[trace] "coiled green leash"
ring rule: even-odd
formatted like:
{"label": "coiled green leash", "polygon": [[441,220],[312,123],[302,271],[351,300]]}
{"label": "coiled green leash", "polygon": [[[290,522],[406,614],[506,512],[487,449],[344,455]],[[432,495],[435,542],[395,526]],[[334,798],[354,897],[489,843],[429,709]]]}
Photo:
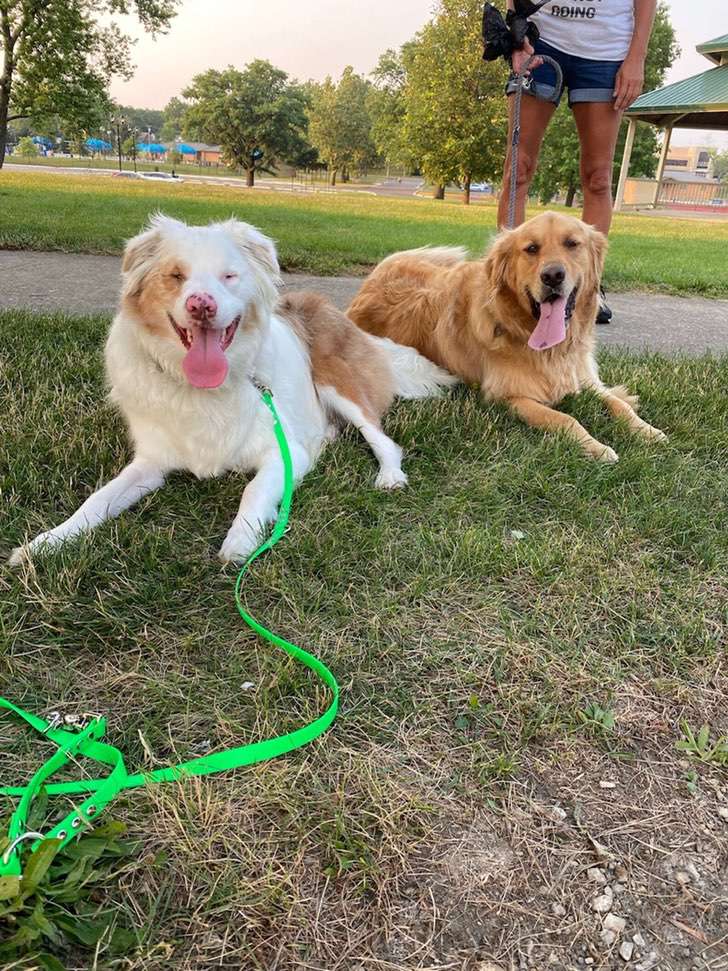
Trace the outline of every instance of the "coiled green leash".
{"label": "coiled green leash", "polygon": [[[262,390],[262,399],[272,414],[274,430],[284,468],[284,491],[277,519],[270,536],[248,559],[240,571],[235,586],[235,601],[241,617],[254,632],[313,671],[331,692],[331,701],[325,712],[315,720],[288,734],[197,758],[187,762],[146,773],[129,775],[120,749],[102,741],[106,728],[106,719],[96,716],[64,717],[55,712],[48,722],[0,697],[0,708],[14,714],[57,746],[57,751],[37,771],[26,785],[21,787],[0,787],[0,795],[16,797],[20,800],[11,818],[6,840],[0,836],[0,889],[13,890],[3,884],[19,882],[22,875],[22,852],[35,853],[46,840],[58,840],[61,847],[91,825],[114,798],[124,791],[152,784],[217,773],[266,761],[307,745],[325,732],[335,719],[339,703],[339,687],[332,673],[318,658],[267,629],[244,609],[241,598],[242,582],[253,562],[279,542],[287,528],[294,488],[293,466],[287,440],[270,392]],[[87,795],[79,804],[45,835],[27,830],[27,821],[32,802],[42,790],[49,795]],[[106,778],[46,784],[49,779],[70,761],[82,756],[111,768]]]}

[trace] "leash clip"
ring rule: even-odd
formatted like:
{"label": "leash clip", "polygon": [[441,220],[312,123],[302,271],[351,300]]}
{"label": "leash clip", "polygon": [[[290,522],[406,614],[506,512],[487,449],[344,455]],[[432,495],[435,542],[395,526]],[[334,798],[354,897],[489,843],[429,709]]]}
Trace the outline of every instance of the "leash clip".
{"label": "leash clip", "polygon": [[5,850],[2,856],[2,861],[3,865],[7,865],[16,847],[23,842],[30,839],[44,839],[43,834],[33,831],[29,831],[15,838]]}
{"label": "leash clip", "polygon": [[84,730],[94,721],[100,718],[98,714],[87,712],[79,714],[77,713],[70,713],[64,714],[58,711],[53,711],[50,714],[46,728],[42,734],[46,734],[52,730],[63,728],[69,731],[73,731],[80,732]]}

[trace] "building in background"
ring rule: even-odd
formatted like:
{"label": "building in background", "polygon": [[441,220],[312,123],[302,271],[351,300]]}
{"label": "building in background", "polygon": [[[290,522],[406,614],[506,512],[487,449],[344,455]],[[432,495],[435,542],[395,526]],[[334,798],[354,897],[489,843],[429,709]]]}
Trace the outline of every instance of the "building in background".
{"label": "building in background", "polygon": [[711,148],[707,146],[671,146],[665,161],[665,176],[680,173],[685,173],[698,178],[713,178]]}

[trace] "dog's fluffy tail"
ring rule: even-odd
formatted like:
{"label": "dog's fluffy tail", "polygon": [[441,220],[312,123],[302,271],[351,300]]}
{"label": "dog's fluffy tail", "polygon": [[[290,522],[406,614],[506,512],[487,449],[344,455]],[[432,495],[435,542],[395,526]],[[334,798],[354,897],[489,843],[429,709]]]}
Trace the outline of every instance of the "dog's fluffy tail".
{"label": "dog's fluffy tail", "polygon": [[397,396],[408,399],[436,397],[442,394],[443,390],[458,383],[459,379],[430,361],[413,348],[398,344],[388,338],[371,337],[385,354],[392,370],[395,380],[395,392]]}

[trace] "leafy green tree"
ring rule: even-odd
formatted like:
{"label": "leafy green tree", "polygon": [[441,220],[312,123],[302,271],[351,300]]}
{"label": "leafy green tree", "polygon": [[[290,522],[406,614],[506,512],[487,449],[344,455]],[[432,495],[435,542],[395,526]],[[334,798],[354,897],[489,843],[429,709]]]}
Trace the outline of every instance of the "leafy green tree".
{"label": "leafy green tree", "polygon": [[16,154],[22,157],[36,157],[40,154],[38,147],[29,136],[24,136],[19,139],[15,150]]}
{"label": "leafy green tree", "polygon": [[380,56],[377,66],[371,75],[373,83],[367,95],[366,106],[371,122],[371,137],[377,152],[390,164],[397,164],[413,170],[419,164],[405,135],[405,119],[406,113],[405,90],[407,79],[407,64],[414,54],[416,42],[409,42],[399,52],[389,49]]}
{"label": "leafy green tree", "polygon": [[[576,192],[580,186],[579,161],[579,142],[572,113],[564,103],[556,112],[545,137],[533,186],[541,201],[547,203],[560,192],[565,192],[567,205],[572,205]],[[661,87],[668,69],[680,52],[666,2],[660,0],[645,65],[645,91]],[[655,175],[659,150],[657,132],[652,126],[641,124],[637,126],[630,169],[631,174],[651,177]],[[615,154],[614,183],[618,180],[627,129],[626,119],[620,130]]]}
{"label": "leafy green tree", "polygon": [[331,185],[336,185],[338,173],[345,182],[352,167],[364,168],[375,160],[377,154],[372,137],[372,127],[367,105],[367,101],[371,86],[367,80],[354,72],[352,67],[346,67],[337,84],[328,76],[323,83],[313,88],[309,116],[309,140],[327,166]]}
{"label": "leafy green tree", "polygon": [[211,70],[196,76],[182,95],[190,104],[184,117],[185,133],[194,132],[209,142],[221,145],[224,158],[228,163],[241,168],[247,173],[247,185],[253,187],[257,171],[274,171],[277,164],[295,154],[305,145],[306,113],[306,97],[300,85],[289,82],[288,75],[265,60],[254,60],[242,71],[229,67],[223,71]]}
{"label": "leafy green tree", "polygon": [[177,97],[172,97],[165,107],[162,114],[162,122],[160,126],[160,138],[164,141],[172,141],[182,134],[188,105],[181,99]]}
{"label": "leafy green tree", "polygon": [[113,76],[129,77],[131,73],[130,50],[131,40],[113,19],[115,15],[135,14],[145,29],[152,32],[165,31],[176,11],[178,0],[0,0],[0,50],[2,54],[2,69],[0,73],[0,167],[3,162],[9,121],[20,118],[40,119],[49,115],[57,115],[71,127],[96,129],[110,108],[106,89]]}
{"label": "leafy green tree", "polygon": [[728,150],[724,150],[723,152],[712,152],[712,161],[713,175],[722,182],[728,182]]}
{"label": "leafy green tree", "polygon": [[502,63],[487,63],[482,60],[481,22],[482,0],[439,0],[434,17],[417,36],[417,43],[407,60],[407,78],[404,93],[405,110],[404,139],[418,159],[424,176],[437,187],[456,181],[464,187],[463,201],[469,204],[471,181],[498,179],[502,169],[507,123],[507,106],[503,91],[507,71]]}

